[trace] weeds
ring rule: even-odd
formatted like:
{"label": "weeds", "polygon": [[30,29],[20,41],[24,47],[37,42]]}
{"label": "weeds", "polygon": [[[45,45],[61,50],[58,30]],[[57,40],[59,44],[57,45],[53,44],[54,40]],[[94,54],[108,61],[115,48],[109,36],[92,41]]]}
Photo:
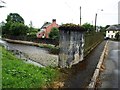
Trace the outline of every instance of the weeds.
{"label": "weeds", "polygon": [[35,66],[31,64],[27,64],[25,63],[21,60],[15,57],[12,53],[7,51],[3,48],[2,49],[2,87],[5,88],[40,88],[46,86],[47,86],[52,82],[53,82],[58,75],[58,71],[57,70],[50,67],[42,68]]}

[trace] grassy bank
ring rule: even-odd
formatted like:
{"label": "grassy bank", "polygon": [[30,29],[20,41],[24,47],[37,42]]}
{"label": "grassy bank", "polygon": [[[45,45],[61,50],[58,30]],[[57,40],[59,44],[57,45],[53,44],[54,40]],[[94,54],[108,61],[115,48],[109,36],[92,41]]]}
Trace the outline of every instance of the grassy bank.
{"label": "grassy bank", "polygon": [[53,82],[58,75],[58,71],[55,69],[49,67],[43,68],[38,67],[30,64],[28,64],[19,59],[16,58],[12,53],[7,51],[3,48],[1,50],[0,48],[0,52],[2,52],[2,87],[5,88],[38,88],[47,87],[49,86],[51,82]]}

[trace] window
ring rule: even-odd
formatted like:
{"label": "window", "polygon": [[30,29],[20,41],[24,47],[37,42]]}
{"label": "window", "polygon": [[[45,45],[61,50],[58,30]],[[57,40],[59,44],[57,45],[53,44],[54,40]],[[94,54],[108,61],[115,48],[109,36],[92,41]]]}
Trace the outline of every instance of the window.
{"label": "window", "polygon": [[109,34],[109,31],[108,32]]}
{"label": "window", "polygon": [[113,38],[113,35],[111,35],[111,38]]}

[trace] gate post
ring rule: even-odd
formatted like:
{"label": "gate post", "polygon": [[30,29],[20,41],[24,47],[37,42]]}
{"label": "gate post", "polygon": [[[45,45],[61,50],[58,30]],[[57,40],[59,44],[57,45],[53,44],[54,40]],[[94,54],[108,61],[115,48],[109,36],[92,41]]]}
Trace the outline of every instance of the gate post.
{"label": "gate post", "polygon": [[83,53],[84,49],[83,51],[84,43],[84,33],[85,29],[81,26],[73,24],[63,24],[63,25],[59,27],[60,33],[59,48],[60,46],[59,61],[58,66],[61,68],[69,67],[69,68],[73,65],[78,63],[79,62],[83,60]]}

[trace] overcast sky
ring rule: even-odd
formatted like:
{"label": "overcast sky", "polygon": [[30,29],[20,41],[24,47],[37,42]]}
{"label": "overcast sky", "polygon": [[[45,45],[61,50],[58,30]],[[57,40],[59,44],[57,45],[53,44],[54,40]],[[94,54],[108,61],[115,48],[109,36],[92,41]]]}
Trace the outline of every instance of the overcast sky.
{"label": "overcast sky", "polygon": [[[80,20],[79,21],[80,15],[79,16],[80,10],[80,5],[82,8],[82,23],[83,25],[86,21],[87,22],[94,25],[95,21],[95,13],[98,13],[97,21],[97,25],[101,25],[103,26],[107,25],[118,24],[118,3],[120,0],[2,0],[6,2],[6,8],[0,8],[0,22],[5,20],[6,19],[8,14],[11,13],[17,13],[21,15],[24,19],[25,20],[25,24],[28,25],[30,24],[30,21],[32,21],[34,27],[39,28],[40,28],[45,21],[51,22],[53,20],[51,19],[56,19],[58,24],[65,23],[72,23],[79,24]],[[103,9],[103,11],[100,10]]]}

